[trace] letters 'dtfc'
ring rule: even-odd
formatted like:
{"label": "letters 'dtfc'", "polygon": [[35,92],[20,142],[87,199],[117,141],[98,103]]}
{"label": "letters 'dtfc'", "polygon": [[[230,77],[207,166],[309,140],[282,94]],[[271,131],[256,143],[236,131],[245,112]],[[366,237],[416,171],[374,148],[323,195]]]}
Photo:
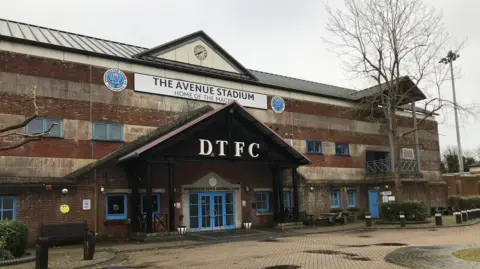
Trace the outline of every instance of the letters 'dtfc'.
{"label": "letters 'dtfc'", "polygon": [[[200,150],[199,155],[208,156],[212,154],[213,152],[213,145],[211,141],[204,139],[199,139],[200,145]],[[228,144],[228,141],[224,140],[216,140],[215,143],[218,146],[219,152],[218,156],[226,156],[225,152],[225,148]],[[239,142],[235,141],[234,143],[235,147],[235,157],[241,157],[243,154],[245,143],[243,142]],[[248,152],[251,157],[256,158],[260,155],[258,154],[254,154],[254,149],[259,149],[260,145],[257,143],[252,143],[248,145]]]}

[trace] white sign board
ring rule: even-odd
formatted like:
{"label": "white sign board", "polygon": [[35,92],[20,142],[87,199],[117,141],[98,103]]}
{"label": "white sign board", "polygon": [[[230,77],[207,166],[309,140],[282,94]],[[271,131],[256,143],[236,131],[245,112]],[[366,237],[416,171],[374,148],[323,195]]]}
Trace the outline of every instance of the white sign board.
{"label": "white sign board", "polygon": [[89,199],[84,199],[82,204],[83,204],[82,208],[84,209],[82,210],[90,210],[91,208],[91,200]]}
{"label": "white sign board", "polygon": [[389,199],[389,197],[387,196],[382,196],[382,202],[384,203],[388,203]]}
{"label": "white sign board", "polygon": [[391,201],[395,201],[395,196],[388,196],[388,200]]}
{"label": "white sign board", "polygon": [[178,80],[135,73],[134,76],[134,91],[177,97],[196,100],[217,103],[228,103],[234,100],[243,106],[254,108],[267,109],[267,96],[263,94],[248,92],[240,90],[230,89],[214,86],[185,81]]}
{"label": "white sign board", "polygon": [[382,194],[380,195],[388,196],[392,194],[392,192],[390,191],[384,191],[380,193]]}

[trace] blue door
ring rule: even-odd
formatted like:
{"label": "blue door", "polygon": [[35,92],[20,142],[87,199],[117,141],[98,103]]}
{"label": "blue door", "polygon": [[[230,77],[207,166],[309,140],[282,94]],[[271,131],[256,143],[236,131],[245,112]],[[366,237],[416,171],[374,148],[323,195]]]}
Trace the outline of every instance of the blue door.
{"label": "blue door", "polygon": [[233,193],[191,193],[189,196],[190,229],[199,231],[203,230],[220,229],[230,229],[235,228],[234,203]]}
{"label": "blue door", "polygon": [[375,190],[370,190],[368,191],[369,197],[369,208],[371,215],[372,218],[379,218],[379,211],[378,196],[378,192]]}

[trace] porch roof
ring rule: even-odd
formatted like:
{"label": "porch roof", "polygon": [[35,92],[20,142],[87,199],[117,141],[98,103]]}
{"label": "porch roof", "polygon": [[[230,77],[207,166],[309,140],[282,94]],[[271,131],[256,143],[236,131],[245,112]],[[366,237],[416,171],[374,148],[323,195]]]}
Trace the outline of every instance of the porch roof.
{"label": "porch roof", "polygon": [[270,140],[280,148],[284,149],[297,164],[302,165],[311,163],[309,159],[289,144],[281,137],[279,135],[264,124],[237,102],[233,101],[214,110],[210,111],[180,127],[170,132],[158,136],[158,138],[137,148],[133,151],[119,158],[119,162],[122,162],[139,157],[144,153],[163,143],[165,143],[171,138],[177,135],[179,135],[191,128],[225,111],[230,110],[231,113],[235,113],[244,119],[247,124],[250,124],[260,132],[265,138]]}

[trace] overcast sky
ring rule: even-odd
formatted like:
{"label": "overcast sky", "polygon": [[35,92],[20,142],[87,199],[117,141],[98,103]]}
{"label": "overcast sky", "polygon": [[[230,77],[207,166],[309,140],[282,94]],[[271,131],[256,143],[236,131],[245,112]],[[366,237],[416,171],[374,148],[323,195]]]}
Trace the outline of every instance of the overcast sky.
{"label": "overcast sky", "polygon": [[[325,29],[326,14],[323,0],[305,0],[301,1],[279,0],[140,0],[133,1],[123,0],[85,0],[81,1],[47,0],[40,1],[28,0],[2,1],[0,9],[0,18],[14,20],[82,34],[147,47],[153,47],[198,30],[203,30],[241,63],[248,68],[309,80],[351,88],[363,87],[357,81],[349,80],[336,55],[329,51],[321,38],[328,38],[329,34]],[[477,80],[480,74],[478,64],[480,57],[480,33],[478,29],[480,4],[479,0],[427,0],[427,3],[434,6],[443,12],[445,25],[458,41],[468,38],[467,46],[460,52],[461,56],[455,63],[455,68],[461,71],[461,77],[456,80],[457,99],[460,104],[480,103],[480,97]],[[461,118],[461,128],[462,147],[466,150],[480,146],[480,118]],[[439,117],[441,147],[456,145],[456,139],[453,113]],[[445,96],[451,100],[451,86],[447,82],[444,90]]]}

